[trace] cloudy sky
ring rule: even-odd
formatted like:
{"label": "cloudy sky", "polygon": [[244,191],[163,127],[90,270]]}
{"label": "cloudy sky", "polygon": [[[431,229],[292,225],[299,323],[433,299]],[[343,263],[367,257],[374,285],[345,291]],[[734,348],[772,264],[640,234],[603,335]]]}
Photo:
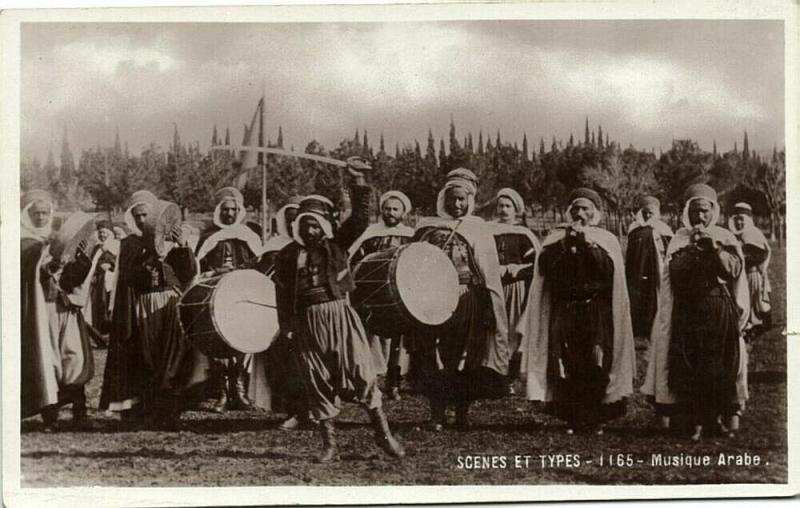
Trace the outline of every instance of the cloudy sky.
{"label": "cloudy sky", "polygon": [[52,144],[57,158],[62,129],[66,125],[76,158],[82,148],[113,143],[115,128],[134,154],[151,141],[167,147],[176,123],[183,141],[198,141],[204,150],[209,144],[214,123],[222,133],[229,125],[234,142],[241,141],[243,123],[248,122],[265,86],[267,135],[274,140],[281,124],[286,145],[301,149],[314,138],[330,149],[356,130],[367,130],[374,145],[383,131],[388,149],[418,139],[424,143],[429,126],[437,139],[447,135],[451,113],[461,138],[468,130],[495,133],[499,128],[505,139],[520,141],[525,131],[533,147],[540,138],[582,136],[585,117],[626,146],[667,148],[673,138],[693,138],[709,149],[714,138],[724,151],[747,130],[752,148],[767,149],[784,144],[784,41],[781,21],[467,21],[449,22],[234,24],[25,24],[22,30],[22,158],[45,157]]}

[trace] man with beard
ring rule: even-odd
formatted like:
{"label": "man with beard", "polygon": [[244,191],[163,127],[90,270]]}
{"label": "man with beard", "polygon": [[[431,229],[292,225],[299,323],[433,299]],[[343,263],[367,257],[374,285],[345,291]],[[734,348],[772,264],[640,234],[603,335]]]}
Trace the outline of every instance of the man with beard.
{"label": "man with beard", "polygon": [[347,264],[346,250],[367,227],[369,190],[359,169],[370,169],[359,158],[349,158],[347,171],[356,179],[351,191],[353,207],[351,215],[333,235],[333,211],[327,199],[308,195],[301,203],[293,226],[294,241],[280,251],[276,264],[275,275],[280,329],[289,339],[297,342],[301,372],[311,413],[320,423],[323,445],[318,461],[327,463],[338,458],[333,420],[340,412],[337,399],[357,401],[367,409],[374,429],[377,444],[390,456],[401,457],[405,452],[390,430],[384,413],[368,339],[358,315],[348,302],[347,294],[356,287]]}
{"label": "man with beard", "polygon": [[[287,416],[280,426],[280,430],[291,431],[312,428],[314,423],[310,415],[301,377],[296,342],[287,338],[283,331],[279,330],[270,347],[266,351],[253,355],[250,380],[248,387],[248,397],[254,406],[265,411],[284,411]],[[276,261],[281,250],[293,241],[293,224],[298,212],[300,198],[293,198],[274,215],[275,233],[264,245],[264,252],[255,268],[270,277],[274,275]]]}
{"label": "man with beard", "polygon": [[[200,265],[201,274],[207,276],[216,276],[236,269],[249,267],[255,264],[262,250],[262,243],[258,235],[245,224],[246,212],[242,193],[234,187],[226,187],[216,192],[218,201],[214,211],[213,226],[203,233],[198,241],[196,257]],[[246,378],[246,366],[247,355],[239,353],[228,359],[208,358],[210,371],[209,376],[210,390],[214,401],[206,405],[212,412],[223,413],[226,409],[243,410],[249,409],[251,405],[247,397]]]}
{"label": "man with beard", "polygon": [[[411,211],[411,201],[403,192],[392,190],[383,194],[379,200],[379,207],[381,211],[381,221],[369,226],[360,238],[356,240],[350,250],[350,256],[349,260],[351,268],[355,268],[362,259],[368,255],[377,252],[382,251],[408,243],[413,235],[414,230],[400,221]],[[396,400],[400,399],[399,391],[400,383],[402,379],[400,362],[403,345],[403,336],[399,334],[389,338],[382,338],[374,335],[372,343],[375,359],[382,364],[380,370],[386,369],[386,387],[389,391],[392,398]],[[386,341],[389,347],[388,361],[385,360],[382,350],[382,339]]]}
{"label": "man with beard", "polygon": [[54,206],[49,194],[42,190],[31,190],[22,197],[21,224],[21,404],[21,418],[42,414],[46,432],[56,428],[60,406],[72,403],[73,419],[80,422],[86,418],[86,397],[84,387],[94,373],[94,364],[86,326],[81,310],[70,298],[73,291],[84,283],[91,268],[91,261],[85,253],[86,241],[82,241],[74,258],[65,264],[50,255],[50,247]]}
{"label": "man with beard", "polygon": [[660,220],[660,202],[656,197],[647,196],[642,199],[640,208],[637,212],[635,220],[629,228],[626,258],[626,277],[631,305],[631,312],[634,336],[648,339],[658,304],[658,294],[664,257],[669,243],[673,235],[672,230]]}
{"label": "man with beard", "polygon": [[412,363],[417,385],[429,399],[432,430],[441,431],[446,423],[446,406],[455,406],[456,426],[464,430],[469,427],[468,411],[471,404],[477,399],[499,397],[507,394],[508,388],[507,376],[511,352],[508,339],[508,320],[504,303],[499,260],[493,235],[485,221],[474,215],[477,178],[471,170],[459,168],[450,172],[437,200],[437,217],[424,220],[419,223],[413,239],[427,242],[441,249],[451,261],[458,274],[459,286],[459,298],[457,308],[449,320],[415,342]]}
{"label": "man with beard", "polygon": [[582,430],[602,434],[604,422],[624,414],[626,398],[632,394],[635,371],[635,356],[630,311],[621,248],[616,237],[608,231],[599,227],[601,198],[594,190],[579,187],[571,192],[567,212],[573,223],[558,227],[544,239],[541,255],[537,258],[534,278],[529,298],[518,328],[523,338],[523,362],[527,375],[527,396],[529,400],[546,402],[548,411],[567,423],[567,434]]}
{"label": "man with beard", "polygon": [[745,261],[745,268],[750,294],[750,307],[749,317],[745,330],[745,337],[750,343],[759,335],[771,327],[771,308],[770,297],[771,287],[768,274],[768,270],[771,253],[771,249],[766,238],[759,228],[753,223],[752,208],[748,203],[741,202],[734,205],[733,213],[728,222],[729,228],[735,235],[741,246]]}
{"label": "man with beard", "polygon": [[744,268],[745,257],[734,234],[716,224],[720,213],[716,190],[704,184],[694,184],[686,190],[682,226],[676,233],[668,247],[662,279],[658,309],[652,330],[648,368],[641,392],[653,397],[662,428],[670,426],[670,417],[677,414],[686,416],[694,426],[692,441],[700,440],[703,435],[718,433],[729,434],[738,431],[739,418],[748,397],[747,376],[747,351],[742,337],[749,315],[749,295]]}
{"label": "man with beard", "polygon": [[169,235],[172,247],[165,255],[157,250],[155,244],[155,219],[162,203],[148,190],[134,192],[125,214],[126,225],[132,233],[121,241],[111,334],[99,408],[122,412],[121,417],[168,430],[177,428],[182,407],[180,398],[188,389],[205,381],[205,371],[196,364],[197,356],[194,349],[184,337],[179,318],[178,306],[181,290],[191,282],[197,272],[197,266],[192,250],[188,245],[179,226],[175,226]]}

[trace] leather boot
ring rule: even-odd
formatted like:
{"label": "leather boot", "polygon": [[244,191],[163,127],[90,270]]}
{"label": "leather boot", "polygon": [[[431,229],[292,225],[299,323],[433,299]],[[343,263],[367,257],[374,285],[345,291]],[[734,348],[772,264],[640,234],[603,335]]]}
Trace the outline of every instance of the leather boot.
{"label": "leather boot", "polygon": [[84,422],[87,418],[87,414],[86,397],[85,392],[83,386],[80,389],[76,391],[72,406],[73,421],[77,423]]}
{"label": "leather boot", "polygon": [[458,429],[462,430],[466,430],[470,428],[470,423],[468,415],[469,411],[469,403],[461,402],[456,406],[456,412],[455,425]]}
{"label": "leather boot", "polygon": [[228,379],[230,384],[229,397],[230,400],[229,407],[234,410],[248,410],[252,408],[252,405],[247,397],[246,380],[246,373],[242,370],[240,365],[237,365],[237,368],[234,374],[230,375]]}
{"label": "leather boot", "polygon": [[445,406],[444,402],[439,399],[431,398],[429,402],[431,414],[431,419],[429,425],[432,430],[439,432],[443,430],[446,421]]}
{"label": "leather boot", "polygon": [[53,405],[49,405],[42,409],[41,414],[42,418],[44,422],[43,431],[48,433],[56,431],[58,427],[59,409],[59,405],[55,404]]}
{"label": "leather boot", "polygon": [[214,401],[211,410],[216,413],[224,413],[228,402],[226,377],[223,373],[219,373],[218,377],[214,381]]}
{"label": "leather boot", "polygon": [[338,459],[338,449],[336,441],[334,423],[330,420],[324,420],[320,422],[321,436],[322,436],[323,448],[320,454],[317,458],[317,461],[321,463],[327,463]]}
{"label": "leather boot", "polygon": [[369,410],[370,419],[374,428],[376,444],[387,454],[393,457],[400,458],[405,457],[405,450],[398,440],[393,436],[389,428],[388,422],[382,408],[375,408]]}
{"label": "leather boot", "polygon": [[388,370],[387,381],[387,386],[389,393],[390,398],[396,401],[401,400],[400,392],[399,388],[401,383],[401,370],[400,366],[390,366]]}

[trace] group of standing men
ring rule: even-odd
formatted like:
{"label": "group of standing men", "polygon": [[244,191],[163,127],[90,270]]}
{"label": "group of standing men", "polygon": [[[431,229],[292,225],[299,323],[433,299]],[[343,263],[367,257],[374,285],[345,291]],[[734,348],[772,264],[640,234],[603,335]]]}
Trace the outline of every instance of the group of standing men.
{"label": "group of standing men", "polygon": [[[665,427],[673,415],[687,414],[697,440],[705,432],[735,432],[747,395],[747,344],[769,324],[768,243],[752,222],[750,206],[740,202],[732,212],[729,231],[717,225],[720,212],[715,191],[705,184],[688,187],[681,228],[675,233],[659,219],[659,200],[646,196],[629,231],[626,257],[616,236],[601,227],[602,198],[593,190],[579,187],[570,194],[567,212],[570,222],[551,231],[541,243],[524,223],[525,201],[511,188],[500,189],[496,197],[496,220],[489,223],[474,214],[479,179],[464,167],[450,172],[437,200],[437,217],[421,219],[414,230],[402,222],[413,206],[406,195],[394,189],[380,197],[381,222],[369,226],[369,188],[365,183],[363,161],[348,159],[352,208],[349,218],[338,225],[332,201],[313,194],[280,209],[276,235],[265,243],[243,222],[246,214],[241,193],[231,187],[220,190],[213,225],[192,249],[179,226],[167,234],[168,249],[155,248],[153,220],[160,200],[147,190],[133,193],[124,217],[130,233],[113,248],[100,241],[101,252],[86,252],[85,241],[66,264],[49,254],[54,201],[43,191],[28,191],[22,200],[22,418],[41,414],[48,429],[55,427],[60,406],[72,402],[75,419],[86,418],[84,386],[94,373],[83,299],[78,295],[91,279],[107,299],[91,298],[110,318],[110,341],[99,406],[137,424],[176,428],[181,411],[201,394],[211,398],[200,405],[216,412],[258,406],[286,411],[285,430],[310,425],[320,429],[323,445],[320,462],[335,460],[339,453],[333,422],[342,401],[358,401],[368,412],[378,446],[391,456],[402,457],[406,452],[388,427],[377,377],[385,372],[390,397],[399,398],[402,353],[410,355],[409,382],[429,399],[432,430],[448,426],[447,407],[454,407],[456,427],[469,427],[469,407],[475,399],[508,396],[517,377],[523,377],[528,400],[544,402],[546,410],[567,423],[568,433],[583,430],[602,433],[605,422],[623,414],[636,372],[635,336],[649,339],[648,368],[642,391],[651,396]],[[458,304],[451,318],[441,325],[391,337],[371,336],[347,296],[357,287],[351,270],[367,255],[411,242],[427,242],[443,250],[458,274]],[[181,294],[197,280],[244,268],[257,268],[275,283],[280,332],[267,352],[221,360],[205,356],[185,338],[177,311]],[[388,365],[384,357],[383,344],[388,344]]]}

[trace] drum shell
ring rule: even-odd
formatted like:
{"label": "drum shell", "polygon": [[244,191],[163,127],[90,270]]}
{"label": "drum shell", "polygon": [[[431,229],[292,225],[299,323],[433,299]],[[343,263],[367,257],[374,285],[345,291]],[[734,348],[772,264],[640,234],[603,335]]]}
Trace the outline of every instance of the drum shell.
{"label": "drum shell", "polygon": [[214,320],[213,297],[212,299],[214,289],[222,277],[218,276],[206,280],[191,287],[182,295],[179,308],[180,319],[186,339],[206,355],[217,358],[228,358],[240,353],[227,344],[221,337]]}
{"label": "drum shell", "polygon": [[[394,275],[400,252],[407,246],[403,245],[370,254],[364,257],[354,270],[354,278],[357,288],[350,293],[351,303],[362,318],[367,329],[372,333],[386,337],[390,337],[410,333],[421,328],[419,323],[403,304],[395,284]],[[365,274],[369,274],[369,280],[365,279]]]}

